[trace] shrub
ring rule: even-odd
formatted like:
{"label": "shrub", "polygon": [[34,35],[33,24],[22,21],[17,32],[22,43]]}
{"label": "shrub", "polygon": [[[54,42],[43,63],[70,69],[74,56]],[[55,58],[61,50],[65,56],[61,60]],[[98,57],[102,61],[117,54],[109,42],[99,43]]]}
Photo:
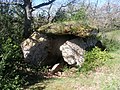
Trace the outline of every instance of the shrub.
{"label": "shrub", "polygon": [[94,70],[95,68],[100,66],[104,64],[106,60],[110,57],[106,51],[101,51],[101,49],[97,47],[93,48],[92,50],[85,53],[85,61],[82,67],[78,69],[80,70],[79,71],[84,72],[91,71],[89,70]]}
{"label": "shrub", "polygon": [[20,61],[22,57],[21,56],[20,50],[18,45],[13,41],[11,40],[13,39],[9,38],[4,42],[6,43],[2,43],[2,52],[0,56],[1,59],[0,64],[0,89],[3,90],[9,90],[7,89],[14,90],[18,90],[22,82],[19,76],[18,69],[19,69]]}
{"label": "shrub", "polygon": [[71,16],[71,20],[79,20],[85,22],[86,22],[87,18],[87,15],[84,7],[81,7],[76,13]]}
{"label": "shrub", "polygon": [[19,74],[19,68],[21,64],[22,59],[22,55],[20,47],[20,43],[22,39],[21,35],[22,35],[21,33],[22,29],[22,25],[19,25],[21,24],[15,22],[14,24],[13,22],[11,21],[15,18],[9,15],[1,15],[0,13],[0,26],[1,24],[0,31],[1,29],[0,34],[0,90],[19,90],[20,88],[21,83],[22,85],[22,79]]}

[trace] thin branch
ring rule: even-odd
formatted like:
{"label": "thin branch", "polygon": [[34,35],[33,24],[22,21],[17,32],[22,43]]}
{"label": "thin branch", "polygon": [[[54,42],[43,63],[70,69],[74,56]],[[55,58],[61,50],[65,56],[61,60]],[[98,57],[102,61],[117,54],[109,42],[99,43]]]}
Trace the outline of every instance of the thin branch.
{"label": "thin branch", "polygon": [[0,2],[0,4],[4,4],[11,5],[17,5],[21,3],[16,2]]}
{"label": "thin branch", "polygon": [[10,2],[12,3],[8,2],[0,2],[0,4],[12,5],[17,5],[23,7],[21,8],[25,7],[21,4],[16,2]]}
{"label": "thin branch", "polygon": [[55,16],[52,18],[51,22],[53,22],[56,17],[56,15],[60,12],[62,8],[66,7],[72,3],[73,3],[77,0],[73,0],[71,1],[65,5],[62,4],[58,9],[56,13],[55,12]]}
{"label": "thin branch", "polygon": [[58,11],[59,13],[61,9],[65,7],[66,7],[72,3],[76,2],[74,1],[76,0],[72,0],[72,1],[68,3],[65,5],[61,5],[58,9],[56,13],[57,15]]}
{"label": "thin branch", "polygon": [[50,20],[50,16],[51,18],[50,11],[51,9],[53,4],[51,3],[49,8],[48,9],[48,13],[47,11],[48,16],[47,19],[49,24]]}
{"label": "thin branch", "polygon": [[33,7],[33,9],[37,9],[44,6],[48,5],[54,2],[55,1],[57,0],[51,0],[51,1],[44,3],[38,5]]}
{"label": "thin branch", "polygon": [[98,1],[100,0],[97,0],[96,5],[95,3],[94,13],[95,15],[96,11],[98,5]]}
{"label": "thin branch", "polygon": [[89,2],[85,10],[86,12],[90,6],[90,0],[87,2]]}

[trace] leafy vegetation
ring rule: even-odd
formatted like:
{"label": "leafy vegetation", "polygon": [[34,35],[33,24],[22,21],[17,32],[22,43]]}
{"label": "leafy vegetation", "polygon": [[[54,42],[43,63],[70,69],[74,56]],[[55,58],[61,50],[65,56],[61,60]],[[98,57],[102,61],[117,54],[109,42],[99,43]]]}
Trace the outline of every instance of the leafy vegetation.
{"label": "leafy vegetation", "polygon": [[20,66],[20,63],[22,59],[22,55],[20,47],[20,43],[22,38],[21,36],[22,26],[19,26],[21,25],[17,23],[13,23],[12,21],[14,18],[10,15],[0,15],[0,20],[1,28],[0,26],[1,31],[0,36],[0,43],[1,41],[0,45],[1,49],[0,47],[0,88],[1,90],[5,90],[9,89],[16,90],[14,89],[18,90],[22,83],[22,80],[20,76],[19,75],[18,70]]}
{"label": "leafy vegetation", "polygon": [[97,47],[94,48],[90,51],[86,52],[85,57],[85,61],[82,67],[81,66],[79,70],[81,71],[79,72],[86,72],[92,70],[93,70],[99,66],[103,65],[105,62],[105,61],[109,59],[110,55],[105,51],[101,51],[101,49]]}
{"label": "leafy vegetation", "polygon": [[87,21],[87,15],[85,9],[85,7],[81,7],[78,11],[77,9],[77,12],[72,13],[74,12],[69,12],[69,8],[67,12],[67,9],[66,11],[61,9],[61,10],[57,12],[55,17],[54,17],[52,22],[58,22],[71,21],[81,21],[82,24],[88,24],[86,23]]}

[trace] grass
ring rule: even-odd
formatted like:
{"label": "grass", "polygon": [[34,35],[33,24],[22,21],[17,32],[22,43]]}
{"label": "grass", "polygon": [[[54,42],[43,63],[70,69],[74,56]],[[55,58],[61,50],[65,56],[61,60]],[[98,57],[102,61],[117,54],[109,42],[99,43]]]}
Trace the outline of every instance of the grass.
{"label": "grass", "polygon": [[106,38],[113,39],[120,42],[120,30],[116,30],[114,31],[105,33],[105,35],[108,37]]}
{"label": "grass", "polygon": [[[113,52],[110,52],[110,54],[112,57],[111,59],[107,60],[103,66],[101,67],[96,68],[95,71],[90,71],[86,74],[83,74],[78,72],[72,73],[67,76],[63,77],[65,76],[58,78],[54,78],[47,80],[43,80],[45,81],[37,83],[34,85],[29,87],[27,90],[120,90],[120,49],[117,50]],[[120,41],[120,31],[112,31],[114,32],[109,32],[105,35],[110,38],[110,36],[113,40],[113,35],[115,40]],[[63,73],[70,73],[69,70],[67,70]]]}

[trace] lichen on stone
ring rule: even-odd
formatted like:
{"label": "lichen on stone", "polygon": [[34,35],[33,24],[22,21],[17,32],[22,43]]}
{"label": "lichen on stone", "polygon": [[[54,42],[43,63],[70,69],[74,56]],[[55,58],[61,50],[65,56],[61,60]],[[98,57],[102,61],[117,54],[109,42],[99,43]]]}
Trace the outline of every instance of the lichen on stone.
{"label": "lichen on stone", "polygon": [[58,34],[62,34],[60,35],[65,34],[71,34],[77,36],[83,37],[88,36],[95,34],[99,33],[98,32],[98,29],[94,27],[87,25],[83,25],[81,22],[77,21],[71,21],[67,22],[55,23],[48,24],[40,27],[37,31],[40,32],[47,33]]}

